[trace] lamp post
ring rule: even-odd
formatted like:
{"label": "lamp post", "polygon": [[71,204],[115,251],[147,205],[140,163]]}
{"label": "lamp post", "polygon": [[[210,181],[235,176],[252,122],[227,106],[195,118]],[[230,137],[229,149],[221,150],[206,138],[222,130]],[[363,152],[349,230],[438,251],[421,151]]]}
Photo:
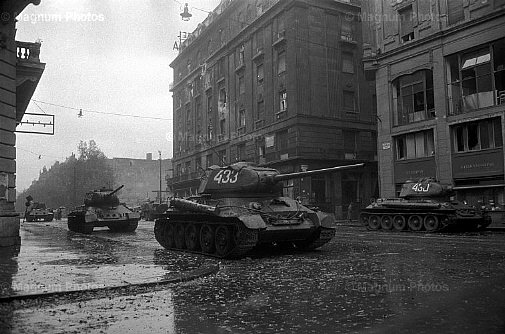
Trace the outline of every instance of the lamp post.
{"label": "lamp post", "polygon": [[159,156],[159,202],[161,205],[162,201],[162,165],[161,154],[161,150],[158,150]]}

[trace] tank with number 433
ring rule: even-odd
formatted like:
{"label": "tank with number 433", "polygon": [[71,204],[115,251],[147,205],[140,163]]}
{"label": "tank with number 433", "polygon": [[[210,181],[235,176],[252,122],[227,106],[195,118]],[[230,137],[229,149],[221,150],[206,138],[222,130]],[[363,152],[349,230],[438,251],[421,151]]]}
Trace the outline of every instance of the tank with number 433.
{"label": "tank with number 433", "polygon": [[164,248],[200,253],[222,258],[240,258],[252,250],[273,244],[307,250],[318,248],[332,239],[335,234],[335,220],[333,215],[312,209],[303,205],[294,199],[282,196],[283,186],[282,181],[285,180],[361,167],[363,163],[288,174],[281,174],[275,169],[255,166],[249,163],[240,162],[225,167],[213,166],[207,169],[200,184],[198,195],[186,199],[176,198],[171,200],[169,209],[155,221],[154,233],[157,240]]}
{"label": "tank with number 433", "polygon": [[424,178],[417,181],[407,181],[402,187],[399,198],[383,198],[379,199],[361,211],[359,220],[370,230],[391,230],[395,231],[432,232],[446,230],[452,227],[462,230],[473,230],[486,228],[491,222],[491,218],[484,209],[472,206],[454,199],[454,193],[452,186],[441,184],[432,178]]}

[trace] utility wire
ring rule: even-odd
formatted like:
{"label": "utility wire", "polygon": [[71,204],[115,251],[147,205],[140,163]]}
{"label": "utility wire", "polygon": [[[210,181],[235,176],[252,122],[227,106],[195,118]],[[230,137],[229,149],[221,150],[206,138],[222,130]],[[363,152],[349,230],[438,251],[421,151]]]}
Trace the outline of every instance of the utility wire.
{"label": "utility wire", "polygon": [[168,120],[170,121],[174,120],[171,118],[153,117],[147,116],[143,116],[128,114],[115,113],[92,110],[73,107],[58,104],[47,102],[32,99],[33,102],[39,103],[43,104],[62,108],[79,111],[93,113],[110,115],[126,117],[138,118],[145,119],[164,120]]}
{"label": "utility wire", "polygon": [[30,153],[39,157],[40,160],[42,157],[46,157],[58,159],[67,159],[67,157],[63,158],[65,157],[50,156],[50,155],[41,154],[25,149],[18,146],[16,146],[16,149]]}

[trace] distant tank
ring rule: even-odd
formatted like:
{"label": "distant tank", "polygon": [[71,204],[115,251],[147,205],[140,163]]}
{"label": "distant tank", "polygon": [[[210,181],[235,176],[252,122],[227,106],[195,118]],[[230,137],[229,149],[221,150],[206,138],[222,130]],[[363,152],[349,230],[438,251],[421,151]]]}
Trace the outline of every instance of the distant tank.
{"label": "distant tank", "polygon": [[171,200],[169,210],[155,221],[154,233],[157,240],[164,248],[200,253],[222,258],[241,258],[251,250],[270,245],[294,246],[299,249],[308,250],[320,247],[331,240],[335,234],[335,220],[333,215],[310,209],[291,198],[282,196],[283,185],[281,181],[296,178],[360,167],[364,164],[359,164],[288,174],[280,174],[276,169],[259,167],[247,163],[236,163],[225,167],[213,166],[207,169],[198,191],[199,195],[185,199],[175,198]]}
{"label": "distant tank", "polygon": [[407,181],[402,187],[399,198],[385,198],[379,199],[361,211],[360,220],[369,230],[415,231],[435,232],[454,227],[461,229],[485,229],[491,222],[491,218],[486,211],[453,199],[454,192],[452,186],[441,184],[432,178],[424,178],[417,181]]}
{"label": "distant tank", "polygon": [[119,199],[115,194],[125,186],[123,185],[114,190],[104,188],[87,193],[83,205],[68,213],[68,227],[70,231],[88,234],[92,232],[94,227],[108,227],[111,231],[118,232],[132,232],[136,230],[140,218],[140,214],[131,210],[125,205],[120,203]]}
{"label": "distant tank", "polygon": [[25,220],[28,222],[41,221],[50,222],[54,219],[54,214],[51,209],[46,208],[45,203],[39,202],[35,202],[28,200],[27,196],[27,202],[25,216]]}

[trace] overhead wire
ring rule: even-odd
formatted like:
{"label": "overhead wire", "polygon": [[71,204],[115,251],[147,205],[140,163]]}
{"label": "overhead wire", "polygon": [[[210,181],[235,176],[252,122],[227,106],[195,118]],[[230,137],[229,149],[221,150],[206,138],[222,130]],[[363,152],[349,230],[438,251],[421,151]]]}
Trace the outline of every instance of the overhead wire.
{"label": "overhead wire", "polygon": [[32,99],[33,103],[34,102],[57,107],[67,109],[85,112],[100,114],[111,115],[115,116],[128,117],[144,119],[163,120],[173,121],[172,120],[174,119],[170,118],[156,117],[127,114],[100,111],[80,108],[67,106],[54,103],[48,102]]}

